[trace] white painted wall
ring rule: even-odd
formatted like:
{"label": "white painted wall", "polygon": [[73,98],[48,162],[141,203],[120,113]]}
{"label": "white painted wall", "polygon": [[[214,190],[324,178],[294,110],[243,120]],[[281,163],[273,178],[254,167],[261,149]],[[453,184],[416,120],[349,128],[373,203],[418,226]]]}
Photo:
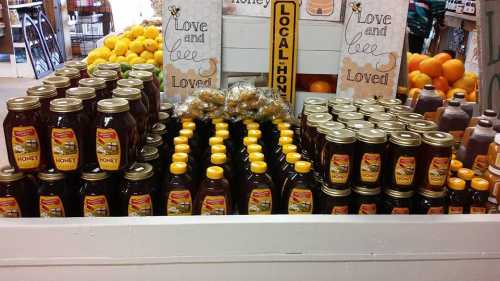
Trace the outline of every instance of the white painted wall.
{"label": "white painted wall", "polygon": [[129,26],[140,23],[145,19],[149,19],[155,14],[151,6],[150,0],[136,0],[132,1],[120,0],[109,0],[112,7],[115,29],[116,32],[120,32]]}

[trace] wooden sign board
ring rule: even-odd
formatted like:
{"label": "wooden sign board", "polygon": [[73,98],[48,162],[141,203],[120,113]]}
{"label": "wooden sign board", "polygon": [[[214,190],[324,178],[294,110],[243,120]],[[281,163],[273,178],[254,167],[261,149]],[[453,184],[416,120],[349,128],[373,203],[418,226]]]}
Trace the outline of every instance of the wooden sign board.
{"label": "wooden sign board", "polygon": [[[342,18],[343,0],[299,0],[300,7],[300,11],[299,15],[300,19],[331,21],[341,21]],[[273,0],[224,0],[223,11],[224,15],[248,16],[259,17],[270,17],[272,8],[271,8]]]}
{"label": "wooden sign board", "polygon": [[480,69],[480,101],[482,109],[494,109],[498,112],[500,109],[500,27],[500,1],[496,0],[481,0],[479,3],[479,15],[478,17],[479,23]]}
{"label": "wooden sign board", "polygon": [[270,51],[269,87],[278,90],[281,94],[283,99],[289,102],[293,108],[295,101],[295,91],[297,67],[298,37],[298,24],[299,0],[275,0],[271,6],[272,16],[270,22],[270,44],[269,53]]}
{"label": "wooden sign board", "polygon": [[343,45],[341,56],[337,94],[342,97],[364,98],[376,96],[391,97],[395,96],[398,84],[398,78],[404,42],[407,16],[408,0],[380,0],[376,1],[370,0],[348,0],[346,8],[344,26],[344,32],[342,37]]}
{"label": "wooden sign board", "polygon": [[198,88],[219,88],[221,79],[221,45],[222,23],[222,3],[218,0],[164,0],[164,15],[163,19],[165,88],[166,95],[172,102],[180,102]]}

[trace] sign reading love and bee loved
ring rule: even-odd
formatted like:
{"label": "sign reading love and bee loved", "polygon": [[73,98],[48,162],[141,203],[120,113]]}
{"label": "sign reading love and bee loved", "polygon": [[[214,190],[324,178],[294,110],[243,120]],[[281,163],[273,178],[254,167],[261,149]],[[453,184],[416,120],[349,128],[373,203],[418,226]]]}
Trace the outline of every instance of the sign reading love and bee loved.
{"label": "sign reading love and bee loved", "polygon": [[221,51],[222,5],[221,0],[165,0],[163,17],[165,89],[167,97],[174,102],[180,102],[190,95],[195,89],[208,87],[220,88],[221,72]]}
{"label": "sign reading love and bee loved", "polygon": [[392,97],[396,93],[404,40],[407,16],[408,0],[348,0],[345,14],[344,31],[342,38],[343,42],[337,91],[338,96],[347,97],[362,98],[375,96]]}

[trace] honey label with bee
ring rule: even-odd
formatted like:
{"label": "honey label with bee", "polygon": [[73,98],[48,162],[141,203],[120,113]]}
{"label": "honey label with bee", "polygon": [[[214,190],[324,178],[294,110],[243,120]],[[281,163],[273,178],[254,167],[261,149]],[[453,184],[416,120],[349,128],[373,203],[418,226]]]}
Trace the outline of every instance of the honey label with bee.
{"label": "honey label with bee", "polygon": [[180,190],[176,191],[170,191],[166,204],[166,212],[167,216],[188,216],[192,215],[192,199],[191,192],[187,190]]}
{"label": "honey label with bee", "polygon": [[52,129],[51,138],[51,143],[52,155],[55,166],[57,170],[64,171],[73,171],[78,168],[79,158],[79,148],[77,139],[74,130],[67,128],[62,129]]}
{"label": "honey label with bee", "polygon": [[85,196],[84,201],[84,217],[107,217],[110,215],[108,203],[106,197],[103,195],[97,195],[95,196]]}
{"label": "honey label with bee", "polygon": [[201,215],[226,215],[227,213],[226,200],[224,196],[206,196],[203,201],[202,204],[201,211]]}
{"label": "honey label with bee", "polygon": [[297,214],[313,214],[313,196],[312,191],[308,189],[295,188],[291,191],[288,203],[288,214],[294,215]]}
{"label": "honey label with bee", "polygon": [[361,180],[364,182],[376,182],[378,179],[380,174],[381,166],[381,155],[376,153],[365,153],[362,158],[361,161],[360,170]]}
{"label": "honey label with bee", "polygon": [[153,208],[151,196],[148,194],[146,195],[136,195],[130,196],[128,207],[128,216],[152,216],[153,214]]}
{"label": "honey label with bee", "polygon": [[22,217],[22,215],[21,210],[17,201],[14,197],[3,197],[1,198],[0,199],[0,218],[15,218]]}
{"label": "honey label with bee", "polygon": [[448,157],[434,157],[431,162],[428,169],[428,181],[430,185],[439,186],[443,186],[446,182],[447,177],[449,168],[450,160]]}
{"label": "honey label with bee", "polygon": [[350,159],[349,155],[341,154],[333,154],[330,163],[330,179],[332,183],[339,184],[345,184],[347,181],[349,176],[350,168],[349,170],[350,164]]}
{"label": "honey label with bee", "polygon": [[412,157],[400,156],[397,161],[394,169],[395,169],[394,173],[395,181],[397,185],[412,185],[414,178],[415,171],[416,167],[416,162],[415,157]]}
{"label": "honey label with bee", "polygon": [[371,204],[361,204],[359,208],[358,213],[360,215],[372,215],[377,214],[377,205],[373,203]]}
{"label": "honey label with bee", "polygon": [[40,217],[65,217],[65,211],[63,203],[60,197],[58,196],[40,196],[39,201],[39,207]]}
{"label": "honey label with bee", "polygon": [[262,215],[271,214],[272,208],[272,193],[270,189],[253,189],[249,197],[248,208],[248,215]]}
{"label": "honey label with bee", "polygon": [[39,167],[41,154],[40,143],[38,134],[36,130],[33,126],[27,126],[25,127],[14,127],[12,130],[12,149],[17,166],[21,169],[34,169]]}
{"label": "honey label with bee", "polygon": [[119,170],[121,159],[121,147],[119,137],[117,133],[114,129],[107,129],[97,128],[96,135],[96,153],[100,168],[107,171],[115,171]]}

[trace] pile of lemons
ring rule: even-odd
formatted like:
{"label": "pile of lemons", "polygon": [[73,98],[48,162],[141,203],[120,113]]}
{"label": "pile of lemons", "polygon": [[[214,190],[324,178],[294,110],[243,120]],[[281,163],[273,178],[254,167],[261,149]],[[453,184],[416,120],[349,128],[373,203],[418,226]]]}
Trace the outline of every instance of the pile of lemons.
{"label": "pile of lemons", "polygon": [[89,69],[96,65],[110,62],[112,63],[139,64],[146,63],[153,64],[159,67],[163,64],[163,37],[159,29],[155,26],[149,26],[135,25],[130,28],[120,35],[111,35],[106,37],[104,41],[104,46],[93,50],[88,54],[87,63]]}

